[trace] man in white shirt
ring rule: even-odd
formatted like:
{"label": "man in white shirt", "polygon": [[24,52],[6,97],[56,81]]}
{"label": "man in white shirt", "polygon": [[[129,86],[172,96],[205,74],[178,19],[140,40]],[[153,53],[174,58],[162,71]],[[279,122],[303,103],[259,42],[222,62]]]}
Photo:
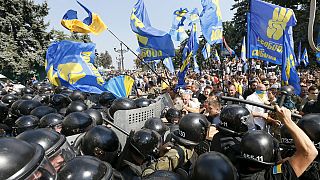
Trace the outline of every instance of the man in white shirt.
{"label": "man in white shirt", "polygon": [[[246,107],[252,114],[255,118],[254,119],[256,125],[258,125],[263,131],[266,127],[266,123],[265,121],[268,117],[268,114],[264,108],[261,108],[256,106],[248,105],[247,103]],[[259,83],[255,92],[249,96],[248,96],[246,100],[251,101],[262,104],[266,104],[264,103],[268,102],[268,98],[266,89],[265,85]]]}

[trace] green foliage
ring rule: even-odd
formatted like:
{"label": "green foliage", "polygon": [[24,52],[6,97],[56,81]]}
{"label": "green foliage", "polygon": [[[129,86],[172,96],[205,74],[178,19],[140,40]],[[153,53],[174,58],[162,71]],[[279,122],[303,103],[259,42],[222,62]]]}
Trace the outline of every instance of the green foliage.
{"label": "green foliage", "polygon": [[19,75],[28,74],[29,71],[44,64],[45,51],[49,43],[50,38],[48,33],[45,31],[48,25],[48,24],[44,22],[44,18],[48,13],[48,6],[46,2],[40,4],[36,4],[32,1],[28,0],[0,0],[0,42],[1,40],[0,49],[0,72],[7,75],[8,77],[13,78],[18,74]]}
{"label": "green foliage", "polygon": [[96,56],[95,63],[96,67],[100,67],[101,66],[105,68],[110,68],[112,64],[112,58],[110,54],[109,55],[108,51],[103,52],[105,53],[101,53]]}

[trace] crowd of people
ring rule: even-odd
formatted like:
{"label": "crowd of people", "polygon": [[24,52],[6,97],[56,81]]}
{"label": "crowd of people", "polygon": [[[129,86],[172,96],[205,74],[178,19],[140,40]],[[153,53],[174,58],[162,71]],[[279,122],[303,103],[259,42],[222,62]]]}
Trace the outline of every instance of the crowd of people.
{"label": "crowd of people", "polygon": [[[55,87],[44,81],[40,82],[35,78],[24,88],[19,91],[4,86],[1,90],[0,117],[0,179],[151,179],[208,179],[212,180],[261,179],[319,179],[320,119],[319,81],[319,71],[300,71],[301,84],[301,94],[296,96],[293,86],[281,86],[281,80],[278,72],[257,62],[247,69],[239,62],[226,61],[221,72],[221,64],[216,63],[214,70],[205,70],[199,74],[188,72],[184,85],[177,88],[178,78],[164,71],[157,74],[150,72],[127,72],[135,81],[131,96],[127,98],[116,98],[112,93],[92,94],[66,88],[62,86]],[[116,112],[120,110],[129,110],[147,107],[156,102],[155,98],[166,93],[173,105],[163,107],[160,117],[151,117],[145,120],[143,126],[128,132],[126,142],[120,142],[115,120]],[[244,102],[251,102],[272,107],[273,111]]]}

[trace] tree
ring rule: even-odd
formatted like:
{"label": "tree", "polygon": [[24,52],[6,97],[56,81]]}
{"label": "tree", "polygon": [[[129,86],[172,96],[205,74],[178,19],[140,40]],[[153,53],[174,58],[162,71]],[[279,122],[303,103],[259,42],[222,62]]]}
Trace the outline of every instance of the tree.
{"label": "tree", "polygon": [[72,32],[70,35],[66,34],[62,31],[57,30],[53,29],[50,32],[50,40],[53,41],[69,40],[71,41],[82,42],[87,43],[92,42],[90,36],[88,34],[74,33]]}
{"label": "tree", "polygon": [[102,67],[106,68],[110,68],[110,67],[112,64],[112,58],[110,54],[109,55],[108,51],[106,51],[103,53],[98,54],[98,55],[95,61],[95,65],[98,67],[102,66]]}
{"label": "tree", "polygon": [[30,70],[34,70],[36,68],[44,65],[45,52],[49,43],[50,38],[49,34],[45,31],[48,25],[48,24],[44,22],[44,18],[48,13],[48,6],[46,2],[40,4],[36,4],[32,1],[28,0],[23,0],[19,1],[13,0],[0,0],[0,38],[1,42],[0,47],[0,72],[6,75],[10,78],[15,78],[17,74],[25,78],[24,74],[29,74]]}

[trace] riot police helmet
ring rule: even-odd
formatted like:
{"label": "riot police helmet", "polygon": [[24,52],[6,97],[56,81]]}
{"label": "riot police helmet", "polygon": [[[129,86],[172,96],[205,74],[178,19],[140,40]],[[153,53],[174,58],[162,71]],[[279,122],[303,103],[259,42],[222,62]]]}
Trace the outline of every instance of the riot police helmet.
{"label": "riot police helmet", "polygon": [[103,119],[102,115],[100,111],[95,109],[88,109],[84,111],[86,113],[90,115],[93,120],[94,120],[96,125],[102,125],[103,123]]}
{"label": "riot police helmet", "polygon": [[69,96],[72,101],[82,101],[86,100],[87,96],[84,92],[79,91],[75,90],[77,91],[73,91]]}
{"label": "riot police helmet", "polygon": [[36,116],[40,119],[47,114],[53,113],[57,113],[57,110],[51,107],[47,106],[40,106],[38,107],[37,107],[30,112],[30,115],[32,115]]}
{"label": "riot police helmet", "polygon": [[200,155],[196,161],[193,170],[192,176],[192,180],[204,179],[213,180],[234,180],[238,179],[237,176],[237,172],[235,168],[231,162],[226,156],[221,153],[212,151],[213,152],[208,152]]}
{"label": "riot police helmet", "polygon": [[109,113],[111,117],[114,117],[114,113],[119,110],[126,110],[135,109],[136,107],[136,105],[133,100],[126,98],[120,98],[115,100],[114,100],[110,108],[109,109]]}
{"label": "riot police helmet", "polygon": [[229,105],[225,107],[221,110],[220,117],[220,121],[222,121],[218,124],[218,128],[231,133],[240,135],[250,130],[254,130],[255,128],[254,120],[252,115],[248,109],[240,105]]}
{"label": "riot police helmet", "polygon": [[145,120],[145,123],[143,127],[143,128],[148,129],[149,129],[153,130],[157,132],[163,137],[165,133],[165,132],[169,130],[169,127],[165,125],[161,119],[157,117],[151,117],[153,118],[149,118],[146,122]]}
{"label": "riot police helmet", "polygon": [[33,94],[24,94],[21,98],[21,99],[26,100],[31,100],[35,97],[34,96]]}
{"label": "riot police helmet", "polygon": [[178,123],[182,116],[181,111],[177,110],[179,109],[173,108],[171,108],[167,110],[165,114],[165,116],[166,120],[170,123]]}
{"label": "riot police helmet", "polygon": [[158,170],[146,176],[142,177],[142,180],[184,180],[184,178],[180,175],[174,172],[166,170]]}
{"label": "riot police helmet", "polygon": [[45,151],[40,145],[36,144],[31,144],[22,140],[14,138],[7,138],[3,137],[5,138],[0,138],[0,158],[2,162],[0,165],[0,179],[17,179],[17,180],[42,178],[45,179],[56,179],[56,172],[55,170],[45,155]]}
{"label": "riot police helmet", "polygon": [[66,115],[71,113],[74,112],[81,112],[86,110],[87,109],[87,105],[80,101],[72,101],[68,106],[66,110]]}
{"label": "riot police helmet", "polygon": [[190,146],[194,146],[198,145],[201,141],[205,140],[205,139],[207,135],[207,131],[210,125],[210,123],[207,119],[203,114],[195,113],[189,113],[182,118],[181,119],[179,123],[179,129],[172,132],[172,138],[183,145]]}
{"label": "riot police helmet", "polygon": [[79,156],[74,158],[68,162],[61,169],[58,173],[58,179],[75,180],[90,180],[94,179],[109,180],[113,179],[113,170],[111,165],[106,162],[104,162],[95,157],[91,156]]}
{"label": "riot police helmet", "polygon": [[39,124],[39,118],[35,116],[31,115],[24,115],[20,117],[15,121],[15,123],[16,133],[19,134],[25,131],[37,128]]}
{"label": "riot police helmet", "polygon": [[59,86],[54,89],[55,94],[59,94],[63,91],[69,89],[67,87],[63,86]]}
{"label": "riot police helmet", "polygon": [[65,136],[62,135],[50,129],[44,128],[40,129],[38,129],[26,131],[18,135],[16,138],[23,140],[29,143],[33,143],[41,145],[45,151],[45,153],[56,170],[58,171],[62,164],[70,160],[75,157],[75,153],[72,149],[72,148],[66,140]]}
{"label": "riot police helmet", "polygon": [[18,100],[18,97],[12,94],[7,94],[5,95],[1,98],[1,101],[6,104],[9,104],[10,107],[14,102]]}
{"label": "riot police helmet", "polygon": [[291,86],[282,86],[281,89],[281,94],[287,95],[288,96],[292,96],[294,93],[294,88]]}
{"label": "riot police helmet", "polygon": [[261,167],[265,165],[271,165],[275,164],[275,158],[276,154],[275,143],[274,139],[271,135],[264,131],[260,130],[256,130],[254,131],[250,131],[244,134],[240,143],[241,155],[239,159],[254,165],[258,167]]}
{"label": "riot police helmet", "polygon": [[147,107],[151,104],[151,100],[150,100],[146,98],[137,98],[139,99],[135,99],[134,101],[137,107],[138,108]]}
{"label": "riot police helmet", "polygon": [[297,124],[306,134],[315,145],[318,150],[320,149],[320,113],[311,113],[313,114],[308,114],[303,116],[302,119],[299,120]]}
{"label": "riot police helmet", "polygon": [[42,105],[39,101],[31,100],[26,100],[24,101],[23,101],[19,104],[17,108],[21,116],[22,115],[30,115],[31,111],[37,107],[41,106]]}
{"label": "riot police helmet", "polygon": [[61,94],[56,94],[52,96],[50,102],[53,106],[61,108],[65,108],[70,104],[71,100],[68,96]]}
{"label": "riot police helmet", "polygon": [[148,129],[143,129],[136,131],[133,136],[130,140],[129,142],[130,144],[130,150],[131,152],[139,157],[144,160],[150,159],[152,157],[157,157],[158,155],[162,140],[161,135],[155,131]]}
{"label": "riot police helmet", "polygon": [[111,164],[115,163],[115,159],[116,160],[121,149],[121,146],[118,137],[115,132],[111,129],[103,126],[101,124],[90,129],[83,137],[80,146],[81,152],[85,155],[89,155],[94,156],[98,158],[103,161],[107,162]]}
{"label": "riot police helmet", "polygon": [[42,128],[51,128],[56,130],[56,127],[59,125],[61,125],[62,128],[62,122],[64,118],[63,116],[57,113],[51,113],[49,114],[48,114],[44,116],[40,119],[39,127]]}
{"label": "riot police helmet", "polygon": [[29,87],[26,87],[22,89],[22,93],[23,95],[28,94],[33,94],[34,92],[34,90],[33,89]]}
{"label": "riot police helmet", "polygon": [[83,112],[75,112],[71,113],[65,117],[62,123],[62,129],[61,133],[65,135],[66,136],[70,136],[85,132],[89,129],[94,125],[93,122],[92,118],[87,114]]}
{"label": "riot police helmet", "polygon": [[9,111],[9,109],[7,105],[3,103],[0,102],[0,122],[6,119],[8,115]]}
{"label": "riot police helmet", "polygon": [[101,104],[101,105],[106,107],[110,107],[112,103],[116,98],[112,93],[108,92],[103,92],[99,97],[99,104]]}

